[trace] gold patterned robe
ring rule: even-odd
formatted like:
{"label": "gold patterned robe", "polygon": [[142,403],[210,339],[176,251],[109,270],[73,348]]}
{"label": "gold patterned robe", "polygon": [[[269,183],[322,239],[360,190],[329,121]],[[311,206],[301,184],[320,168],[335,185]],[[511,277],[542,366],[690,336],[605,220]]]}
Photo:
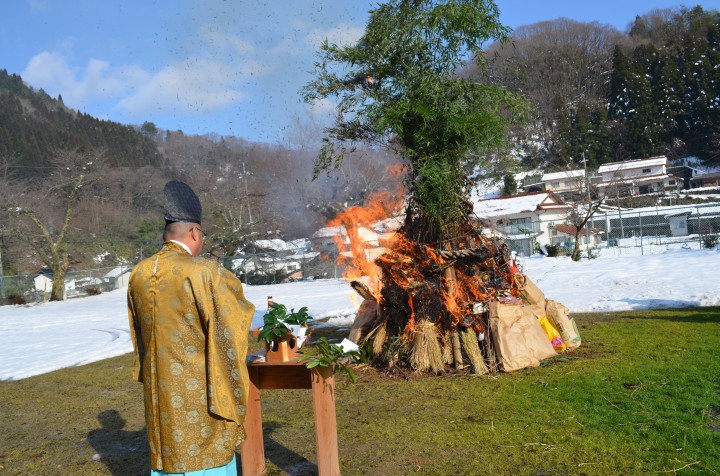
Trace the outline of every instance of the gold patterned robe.
{"label": "gold patterned robe", "polygon": [[249,383],[246,362],[248,333],[255,307],[245,299],[241,281],[215,261],[192,256],[177,243],[167,242],[158,253],[140,262],[131,274],[128,290],[128,308],[131,334],[135,353],[134,379],[143,383],[146,421],[152,468],[172,473],[195,471],[224,465],[230,461],[238,444],[245,438],[243,426]]}

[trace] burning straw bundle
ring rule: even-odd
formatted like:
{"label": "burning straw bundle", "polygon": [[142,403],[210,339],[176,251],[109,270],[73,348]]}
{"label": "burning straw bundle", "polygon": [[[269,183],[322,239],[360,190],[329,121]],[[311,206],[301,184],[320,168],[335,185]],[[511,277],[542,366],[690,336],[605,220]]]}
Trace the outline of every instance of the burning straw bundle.
{"label": "burning straw bundle", "polygon": [[[450,364],[456,371],[466,368],[466,362],[472,366],[473,373],[480,374],[496,371],[495,353],[490,339],[478,340],[478,335],[489,336],[489,327],[485,303],[519,296],[512,275],[509,250],[505,244],[471,233],[438,249],[405,239],[400,233],[393,247],[374,261],[381,271],[382,288],[377,299],[379,303],[378,319],[366,339],[371,340],[373,350],[379,361],[389,365],[406,365],[417,371],[441,372]],[[406,355],[391,355],[396,349],[407,349]],[[389,345],[399,339],[404,346]]]}

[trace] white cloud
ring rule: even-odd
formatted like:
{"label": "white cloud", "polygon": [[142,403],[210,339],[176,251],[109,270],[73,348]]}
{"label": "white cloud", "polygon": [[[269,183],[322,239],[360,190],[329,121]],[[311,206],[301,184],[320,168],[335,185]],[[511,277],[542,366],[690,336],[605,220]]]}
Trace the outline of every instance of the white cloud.
{"label": "white cloud", "polygon": [[32,57],[21,75],[25,81],[34,87],[44,89],[51,95],[62,94],[65,103],[72,107],[81,109],[85,107],[88,101],[117,97],[122,95],[147,79],[149,75],[137,66],[130,65],[112,68],[109,62],[95,59],[91,59],[84,67],[75,67],[68,65],[64,57],[59,54],[45,51]]}
{"label": "white cloud", "polygon": [[314,47],[319,47],[326,38],[330,44],[334,43],[340,45],[349,45],[353,44],[359,40],[365,32],[365,29],[361,27],[343,24],[340,24],[328,30],[321,30],[317,29],[310,31],[307,37],[307,41]]}
{"label": "white cloud", "polygon": [[272,68],[267,64],[253,60],[242,60],[238,66],[224,64],[219,61],[194,58],[174,63],[152,74],[135,65],[112,66],[109,62],[92,58],[84,67],[70,66],[64,57],[56,53],[44,52],[32,57],[21,77],[34,87],[42,88],[52,95],[62,94],[65,104],[76,109],[84,110],[90,102],[97,100],[116,101],[116,107],[123,113],[131,117],[142,117],[150,113],[162,111],[185,114],[194,114],[225,107],[242,100],[245,95],[240,88],[252,76],[265,74]]}
{"label": "white cloud", "polygon": [[118,103],[117,107],[127,115],[141,117],[154,112],[174,112],[195,114],[222,108],[242,100],[245,94],[235,86],[246,74],[262,67],[254,64],[246,64],[243,71],[233,70],[218,62],[197,59],[176,63],[164,68],[125,98]]}
{"label": "white cloud", "polygon": [[336,113],[337,108],[337,104],[331,100],[326,98],[324,98],[315,101],[309,105],[308,110],[313,117],[317,119],[326,119],[332,116]]}

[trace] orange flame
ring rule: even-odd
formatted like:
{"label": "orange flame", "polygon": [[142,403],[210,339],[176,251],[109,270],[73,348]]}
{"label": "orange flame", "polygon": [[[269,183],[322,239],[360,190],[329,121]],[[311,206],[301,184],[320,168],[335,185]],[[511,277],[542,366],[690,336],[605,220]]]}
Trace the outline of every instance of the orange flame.
{"label": "orange flame", "polygon": [[[378,301],[382,301],[381,291],[383,284],[392,283],[404,291],[394,297],[404,300],[402,296],[407,295],[407,302],[399,303],[400,312],[410,313],[405,317],[403,333],[407,337],[414,335],[417,319],[416,312],[424,312],[423,319],[428,318],[452,326],[469,326],[478,331],[482,330],[482,317],[473,310],[474,303],[483,303],[496,300],[502,290],[518,295],[513,284],[511,263],[506,263],[505,252],[481,236],[470,233],[464,239],[453,239],[452,246],[455,250],[472,249],[484,249],[486,254],[483,260],[474,260],[469,265],[456,258],[443,258],[450,255],[441,253],[438,249],[411,240],[398,231],[387,233],[377,225],[398,211],[403,200],[402,193],[383,191],[371,194],[364,206],[352,207],[338,214],[327,226],[342,228],[346,233],[334,235],[339,254],[337,262],[344,268],[343,276],[349,280],[361,280]],[[396,177],[405,169],[399,164],[388,170]],[[512,284],[498,289],[498,281]],[[396,230],[401,223],[397,223],[389,229]]]}
{"label": "orange flame", "polygon": [[389,217],[395,209],[398,200],[388,191],[372,193],[365,205],[352,207],[340,213],[327,224],[332,227],[339,226],[344,228],[345,234],[335,235],[336,245],[339,251],[338,264],[346,267],[343,276],[348,279],[357,279],[364,276],[379,277],[381,271],[373,262],[384,246],[392,245],[392,234],[382,236],[374,228],[375,224]]}
{"label": "orange flame", "polygon": [[404,199],[404,191],[400,179],[406,168],[400,162],[387,167],[387,173],[398,181],[395,191],[385,190],[371,193],[364,205],[352,207],[339,213],[326,225],[330,227],[340,227],[341,232],[333,236],[339,254],[336,263],[344,268],[343,277],[349,280],[364,278],[365,284],[374,296],[379,299],[380,295],[380,268],[374,264],[374,260],[394,245],[395,231],[400,225],[399,221],[382,224],[383,220],[400,220],[391,218],[400,209]]}

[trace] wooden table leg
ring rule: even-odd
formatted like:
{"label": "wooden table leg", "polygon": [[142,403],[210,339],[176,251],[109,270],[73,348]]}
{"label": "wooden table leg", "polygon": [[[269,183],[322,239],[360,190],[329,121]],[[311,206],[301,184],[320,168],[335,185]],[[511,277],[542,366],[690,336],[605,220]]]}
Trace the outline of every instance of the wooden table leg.
{"label": "wooden table leg", "polygon": [[261,411],[260,394],[258,387],[259,377],[257,369],[248,368],[250,377],[249,392],[244,425],[247,437],[245,441],[241,444],[241,454],[242,472],[243,476],[252,476],[261,475],[266,472]]}
{"label": "wooden table leg", "polygon": [[320,476],[340,476],[337,436],[335,402],[335,390],[333,372],[332,368],[315,367],[312,372],[312,388],[315,422],[316,440],[318,471]]}

